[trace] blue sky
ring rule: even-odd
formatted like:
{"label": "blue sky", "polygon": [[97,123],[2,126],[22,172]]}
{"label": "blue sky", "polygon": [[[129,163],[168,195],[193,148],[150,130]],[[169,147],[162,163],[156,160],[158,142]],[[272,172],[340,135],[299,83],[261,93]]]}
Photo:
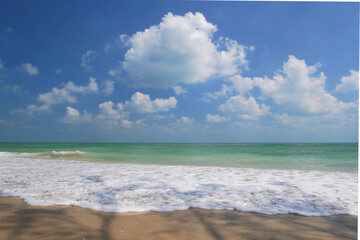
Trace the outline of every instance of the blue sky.
{"label": "blue sky", "polygon": [[0,3],[0,141],[80,141],[119,142],[329,142],[358,141],[359,3],[241,2],[143,1],[75,1],[12,1]]}

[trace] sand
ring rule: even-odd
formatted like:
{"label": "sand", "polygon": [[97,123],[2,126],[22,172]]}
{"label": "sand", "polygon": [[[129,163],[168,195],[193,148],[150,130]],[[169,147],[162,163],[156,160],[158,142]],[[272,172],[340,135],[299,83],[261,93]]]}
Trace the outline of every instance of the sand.
{"label": "sand", "polygon": [[208,210],[193,208],[187,210],[166,212],[125,213],[108,213],[71,206],[30,206],[18,197],[0,197],[0,240],[6,240],[27,239],[25,240],[62,239],[70,240],[97,239],[109,240],[114,239],[134,239],[138,240],[145,239],[182,239],[199,240],[213,239],[217,240],[230,239],[315,239],[357,239],[357,216],[345,215],[338,215],[322,217],[308,217],[291,214],[279,215],[271,215],[231,210]]}

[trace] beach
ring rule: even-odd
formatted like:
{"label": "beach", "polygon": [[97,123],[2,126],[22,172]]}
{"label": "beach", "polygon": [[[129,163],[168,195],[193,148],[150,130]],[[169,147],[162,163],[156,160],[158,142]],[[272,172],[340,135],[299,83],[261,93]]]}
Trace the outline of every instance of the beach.
{"label": "beach", "polygon": [[177,239],[357,239],[358,200],[357,145],[353,144],[137,144],[41,143],[2,143],[0,147],[0,239]]}
{"label": "beach", "polygon": [[18,197],[0,197],[0,239],[8,240],[25,239],[31,240],[74,239],[101,239],[105,240],[116,239],[210,239],[218,240],[225,239],[325,239],[357,239],[357,216],[347,215],[317,216],[303,216],[292,214],[269,215],[258,213],[229,210],[208,210],[196,208],[191,208],[186,210],[162,212],[123,213],[109,213],[72,206],[39,206],[29,205]]}

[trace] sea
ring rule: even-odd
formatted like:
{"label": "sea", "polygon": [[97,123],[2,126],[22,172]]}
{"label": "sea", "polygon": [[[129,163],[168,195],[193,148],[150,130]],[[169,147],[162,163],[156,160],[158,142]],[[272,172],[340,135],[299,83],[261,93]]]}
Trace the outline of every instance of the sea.
{"label": "sea", "polygon": [[173,211],[191,208],[216,209],[225,209],[256,212],[268,214],[298,214],[308,216],[323,216],[337,214],[358,215],[358,143],[352,143],[6,143],[0,144],[0,196],[19,196],[31,205],[71,205],[109,212]]}

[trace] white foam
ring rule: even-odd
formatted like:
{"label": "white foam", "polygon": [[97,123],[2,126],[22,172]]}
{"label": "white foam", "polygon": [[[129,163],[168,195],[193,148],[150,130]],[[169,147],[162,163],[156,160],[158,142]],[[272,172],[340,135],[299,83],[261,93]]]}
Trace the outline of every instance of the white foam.
{"label": "white foam", "polygon": [[305,215],[357,214],[357,173],[290,170],[273,170],[238,168],[148,165],[109,163],[99,163],[58,159],[31,158],[25,157],[19,154],[0,152],[0,195],[20,196],[30,204],[41,205],[52,205],[57,204],[74,205],[103,211],[120,212],[162,211],[186,209],[190,207],[198,207],[208,209],[234,209],[246,211],[253,211],[271,214],[294,213]]}

